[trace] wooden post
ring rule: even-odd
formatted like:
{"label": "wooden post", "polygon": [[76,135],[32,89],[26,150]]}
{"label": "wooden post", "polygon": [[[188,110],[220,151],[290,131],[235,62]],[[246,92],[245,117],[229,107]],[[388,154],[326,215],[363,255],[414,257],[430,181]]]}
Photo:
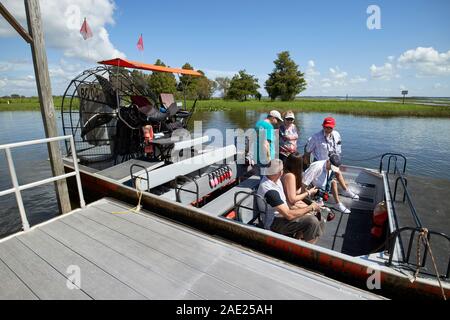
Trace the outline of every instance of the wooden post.
{"label": "wooden post", "polygon": [[[38,0],[24,0],[29,32],[32,39],[31,46],[37,86],[40,101],[41,111],[45,132],[47,138],[58,136],[58,131],[56,121],[55,111],[48,68],[48,64],[44,40],[43,29],[40,8]],[[65,174],[61,150],[58,142],[53,142],[48,144],[49,156],[54,177]],[[64,214],[71,211],[71,207],[66,180],[61,180],[55,183],[56,191],[60,212]]]}

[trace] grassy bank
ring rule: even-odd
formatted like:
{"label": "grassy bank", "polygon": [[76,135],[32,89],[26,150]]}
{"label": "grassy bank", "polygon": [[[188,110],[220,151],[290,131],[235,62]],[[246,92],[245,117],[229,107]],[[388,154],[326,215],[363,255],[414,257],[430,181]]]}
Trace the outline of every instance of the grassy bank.
{"label": "grassy bank", "polygon": [[199,101],[197,110],[211,111],[224,110],[230,110],[244,108],[254,110],[269,111],[273,109],[284,111],[291,109],[298,112],[311,112],[334,113],[375,116],[385,117],[395,116],[432,117],[450,117],[450,106],[433,106],[410,104],[403,105],[398,103],[388,102],[349,101],[337,100],[323,100],[303,99],[290,102],[284,102],[278,101],[272,102],[267,100],[261,101],[252,101],[244,102],[217,100]]}
{"label": "grassy bank", "polygon": [[[399,116],[426,117],[450,117],[450,105],[436,106],[409,104],[402,104],[391,102],[379,102],[334,100],[324,99],[301,99],[290,102],[284,102],[278,101],[272,102],[268,100],[240,102],[236,101],[226,101],[218,99],[213,100],[199,101],[197,105],[197,110],[202,111],[213,111],[241,109],[259,110],[263,112],[275,109],[282,111],[291,109],[297,112],[310,112],[335,113],[384,117]],[[18,99],[0,99],[0,111],[39,111],[39,102],[37,98],[22,98]],[[62,97],[55,97],[54,102],[56,109],[60,108],[62,101]],[[192,106],[192,102],[188,102],[188,106]]]}

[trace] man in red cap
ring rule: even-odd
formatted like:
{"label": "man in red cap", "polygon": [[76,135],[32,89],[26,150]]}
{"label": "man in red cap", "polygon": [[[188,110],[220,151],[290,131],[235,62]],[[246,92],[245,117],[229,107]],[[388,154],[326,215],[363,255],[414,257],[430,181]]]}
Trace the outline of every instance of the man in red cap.
{"label": "man in red cap", "polygon": [[[336,120],[330,116],[324,119],[323,125],[323,130],[315,134],[309,139],[305,148],[304,162],[309,165],[312,154],[314,161],[318,161],[329,160],[331,155],[336,155],[341,156],[342,150],[342,141],[339,132],[335,130],[336,124]],[[343,195],[351,198],[355,200],[360,197],[348,188],[342,173],[338,171],[334,173],[339,183],[344,191]],[[330,180],[334,178],[330,176]]]}

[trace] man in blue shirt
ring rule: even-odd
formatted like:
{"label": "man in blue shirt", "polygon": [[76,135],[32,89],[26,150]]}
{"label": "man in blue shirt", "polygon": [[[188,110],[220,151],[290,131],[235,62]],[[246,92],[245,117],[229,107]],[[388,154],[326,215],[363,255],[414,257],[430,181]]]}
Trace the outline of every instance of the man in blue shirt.
{"label": "man in blue shirt", "polygon": [[275,149],[276,141],[278,134],[275,133],[275,129],[283,122],[280,112],[274,110],[269,113],[268,117],[264,120],[258,121],[255,126],[257,139],[256,143],[256,154],[255,156],[256,164],[262,166],[267,166],[271,160],[275,159],[276,155]]}

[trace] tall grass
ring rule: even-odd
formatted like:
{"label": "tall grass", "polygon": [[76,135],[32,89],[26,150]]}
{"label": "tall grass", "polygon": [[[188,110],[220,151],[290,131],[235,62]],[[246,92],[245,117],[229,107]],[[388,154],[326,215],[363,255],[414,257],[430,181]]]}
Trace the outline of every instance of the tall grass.
{"label": "tall grass", "polygon": [[[258,101],[252,100],[244,102],[232,101],[227,101],[218,99],[203,101],[197,101],[197,111],[215,111],[241,109],[259,110],[265,112],[275,109],[282,111],[291,109],[297,112],[339,113],[344,114],[362,115],[386,117],[397,116],[428,117],[450,117],[450,105],[444,105],[434,106],[410,104],[402,104],[391,102],[375,102],[351,100],[347,101],[343,100],[317,99],[301,99],[289,102],[274,101],[266,100]],[[0,111],[39,111],[40,109],[38,98],[26,98],[8,99],[0,98]],[[62,97],[54,97],[54,104],[56,109],[60,109],[62,102]],[[192,106],[193,102],[188,100],[188,107]],[[76,106],[78,101],[74,101]]]}
{"label": "tall grass", "polygon": [[348,101],[336,100],[303,99],[305,100],[296,100],[291,102],[271,101],[267,100],[259,101],[250,101],[244,102],[217,100],[199,101],[197,110],[209,111],[226,110],[230,110],[243,108],[253,110],[269,111],[273,109],[284,111],[291,109],[298,112],[308,112],[335,113],[359,115],[379,116],[383,117],[388,116],[403,116],[426,117],[450,117],[450,106],[434,106],[410,104],[403,104],[388,102]]}

